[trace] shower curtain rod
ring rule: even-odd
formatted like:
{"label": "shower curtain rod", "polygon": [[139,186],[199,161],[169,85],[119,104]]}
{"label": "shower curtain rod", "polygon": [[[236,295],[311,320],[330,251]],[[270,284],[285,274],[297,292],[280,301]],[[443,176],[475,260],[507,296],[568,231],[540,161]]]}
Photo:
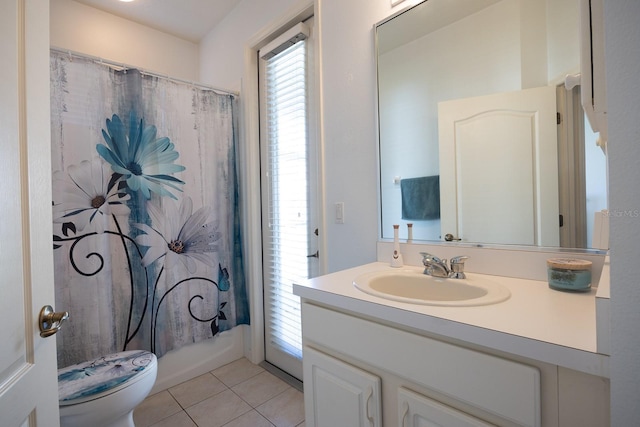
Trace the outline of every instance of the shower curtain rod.
{"label": "shower curtain rod", "polygon": [[56,47],[51,47],[50,50],[60,53],[69,55],[70,58],[76,57],[78,58],[91,60],[98,63],[103,64],[118,71],[135,70],[139,71],[141,74],[164,79],[174,82],[186,84],[199,88],[213,91],[219,94],[239,96],[238,92],[231,91],[192,81],[172,77],[143,69],[142,68],[112,61],[90,55]]}

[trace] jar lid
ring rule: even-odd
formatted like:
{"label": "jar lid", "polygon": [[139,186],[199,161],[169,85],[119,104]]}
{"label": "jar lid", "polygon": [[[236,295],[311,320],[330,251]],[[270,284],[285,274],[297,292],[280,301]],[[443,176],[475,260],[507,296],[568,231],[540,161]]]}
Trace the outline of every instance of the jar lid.
{"label": "jar lid", "polygon": [[556,268],[568,270],[590,270],[593,262],[579,259],[561,258],[552,258],[547,260],[548,267],[552,268]]}

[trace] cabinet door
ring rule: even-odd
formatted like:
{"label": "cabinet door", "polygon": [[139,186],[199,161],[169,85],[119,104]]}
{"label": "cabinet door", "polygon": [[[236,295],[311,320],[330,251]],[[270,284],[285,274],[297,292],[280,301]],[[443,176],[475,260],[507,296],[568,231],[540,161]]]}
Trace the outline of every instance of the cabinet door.
{"label": "cabinet door", "polygon": [[431,427],[436,426],[459,427],[490,427],[492,425],[454,409],[421,395],[401,387],[398,392],[398,425],[401,427]]}
{"label": "cabinet door", "polygon": [[303,352],[304,392],[306,423],[307,427],[382,427],[380,378],[312,348],[305,346]]}

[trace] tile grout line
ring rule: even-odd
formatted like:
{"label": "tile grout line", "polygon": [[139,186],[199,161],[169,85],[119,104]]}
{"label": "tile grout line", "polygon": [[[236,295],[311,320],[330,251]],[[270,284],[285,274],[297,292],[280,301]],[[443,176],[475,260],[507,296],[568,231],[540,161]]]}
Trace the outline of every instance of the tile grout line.
{"label": "tile grout line", "polygon": [[[222,427],[253,411],[259,416],[268,422],[271,427],[278,427],[273,422],[258,410],[258,407],[266,404],[292,389],[302,393],[302,391],[268,369],[261,366],[262,370],[234,385],[230,386],[220,378],[212,371],[206,372],[223,385],[225,389],[197,402],[192,403],[188,407],[184,407],[173,394],[170,389],[181,384],[166,389],[170,397],[180,410],[159,420],[148,426],[151,427],[166,420],[168,418],[175,416],[182,411],[195,426],[200,427],[194,418],[192,418],[186,410],[210,398],[226,391],[230,391],[239,399],[243,402],[248,405],[249,409],[233,419],[226,422]],[[265,401],[255,405],[255,406],[246,400],[231,388],[236,387],[246,382],[251,380],[265,372],[277,378],[288,386],[279,393],[271,397]],[[295,425],[297,426],[303,425],[305,421],[303,421]]]}
{"label": "tile grout line", "polygon": [[[267,421],[272,427],[276,427],[276,425],[269,419],[263,414],[258,410],[258,407],[263,405],[288,391],[291,389],[296,390],[296,388],[292,386],[287,384],[287,388],[281,392],[273,396],[266,401],[254,406],[243,398],[230,387],[225,384],[226,390],[230,391],[241,400],[247,404],[251,408],[226,423],[220,427],[224,427],[228,424],[252,411],[254,411]],[[187,408],[183,408],[182,411],[186,413],[196,426],[200,427],[195,420],[191,417],[187,411]],[[254,377],[252,377],[236,385],[241,384]],[[200,402],[197,402],[190,406],[190,407],[195,405]],[[178,401],[178,405],[181,407]],[[216,394],[223,393],[221,392]]]}

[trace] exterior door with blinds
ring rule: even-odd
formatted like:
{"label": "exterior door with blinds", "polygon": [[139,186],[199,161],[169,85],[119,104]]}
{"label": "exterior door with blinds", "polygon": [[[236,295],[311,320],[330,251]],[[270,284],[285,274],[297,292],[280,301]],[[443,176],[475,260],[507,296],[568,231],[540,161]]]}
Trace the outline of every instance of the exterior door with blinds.
{"label": "exterior door with blinds", "polygon": [[317,191],[317,159],[312,104],[313,87],[312,60],[312,19],[295,26],[260,51],[261,157],[264,305],[265,327],[265,359],[296,378],[302,379],[302,349],[300,307],[299,298],[293,294],[293,285],[316,275],[318,270]]}

